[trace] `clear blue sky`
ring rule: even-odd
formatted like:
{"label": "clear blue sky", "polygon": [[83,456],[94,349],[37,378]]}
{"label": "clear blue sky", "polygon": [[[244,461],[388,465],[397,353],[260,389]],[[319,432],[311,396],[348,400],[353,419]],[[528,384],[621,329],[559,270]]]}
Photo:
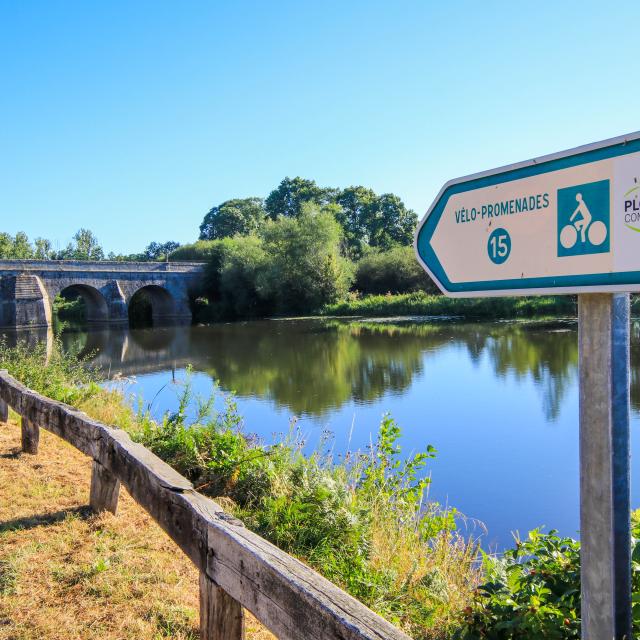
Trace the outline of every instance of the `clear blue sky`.
{"label": "clear blue sky", "polygon": [[48,237],[63,247],[78,227],[91,227],[107,251],[138,252],[151,241],[193,241],[203,216],[211,206],[231,197],[264,196],[285,176],[302,175],[328,186],[366,185],[380,192],[394,191],[422,216],[443,183],[450,178],[640,129],[640,89],[638,71],[640,4],[637,0],[504,2],[378,1],[144,2],[0,1],[0,230]]}

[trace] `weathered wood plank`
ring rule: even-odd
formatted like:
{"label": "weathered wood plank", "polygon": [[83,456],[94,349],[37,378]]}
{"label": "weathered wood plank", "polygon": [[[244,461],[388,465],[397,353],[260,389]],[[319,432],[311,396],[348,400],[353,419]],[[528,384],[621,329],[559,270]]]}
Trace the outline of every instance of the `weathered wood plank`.
{"label": "weathered wood plank", "polygon": [[349,595],[305,565],[245,528],[236,526],[220,518],[210,524],[208,541],[209,551],[207,573],[217,584],[253,614],[281,640],[298,640],[303,637],[317,640],[407,640],[408,636],[373,612]]}
{"label": "weathered wood plank", "polygon": [[9,408],[7,404],[4,400],[0,400],[0,422],[4,423],[8,422]]}
{"label": "weathered wood plank", "polygon": [[209,578],[205,573],[201,572],[199,580],[200,592],[200,640],[245,640],[244,611],[240,604],[232,598]]}
{"label": "weathered wood plank", "polygon": [[97,461],[93,460],[90,492],[90,507],[97,513],[104,511],[109,511],[115,515],[117,510],[120,486],[120,480]]}
{"label": "weathered wood plank", "polygon": [[22,417],[21,422],[21,430],[22,452],[34,455],[38,453],[39,437],[39,427],[35,424],[25,417]]}

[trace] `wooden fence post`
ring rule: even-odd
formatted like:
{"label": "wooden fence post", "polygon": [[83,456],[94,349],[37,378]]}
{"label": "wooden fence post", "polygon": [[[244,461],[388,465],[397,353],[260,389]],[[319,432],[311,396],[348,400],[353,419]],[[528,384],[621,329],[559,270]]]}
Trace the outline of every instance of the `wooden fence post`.
{"label": "wooden fence post", "polygon": [[95,459],[92,466],[92,473],[90,491],[90,507],[97,513],[104,511],[109,511],[115,515],[117,511],[120,485],[120,480]]}
{"label": "wooden fence post", "polygon": [[199,578],[200,590],[200,640],[245,640],[244,613],[242,606],[222,589],[202,571]]}
{"label": "wooden fence post", "polygon": [[21,427],[22,449],[23,453],[37,454],[39,441],[39,427],[24,416],[21,419]]}
{"label": "wooden fence post", "polygon": [[7,404],[4,400],[0,400],[0,422],[5,423],[9,420],[8,419],[9,409]]}

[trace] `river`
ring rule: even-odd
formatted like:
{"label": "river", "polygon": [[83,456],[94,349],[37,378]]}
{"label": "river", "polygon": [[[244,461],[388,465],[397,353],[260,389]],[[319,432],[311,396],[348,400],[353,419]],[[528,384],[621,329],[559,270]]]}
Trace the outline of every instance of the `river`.
{"label": "river", "polygon": [[[458,509],[466,518],[465,527],[476,536],[486,528],[483,539],[484,548],[501,549],[511,544],[513,531],[523,533],[540,526],[578,537],[578,449],[577,326],[570,322],[553,324],[429,322],[401,319],[390,321],[312,320],[271,320],[189,327],[64,332],[62,338],[65,349],[91,355],[105,378],[122,387],[133,402],[149,408],[156,418],[175,408],[190,365],[194,392],[208,397],[216,380],[223,392],[234,391],[247,430],[268,442],[288,430],[294,416],[310,450],[321,442],[337,455],[369,445],[383,414],[388,411],[403,429],[401,444],[405,453],[416,452],[431,444],[438,450],[437,458],[429,464],[431,499]],[[640,431],[640,323],[632,324],[632,453],[638,450]],[[632,506],[640,507],[640,490],[632,485]],[[640,462],[633,457],[633,478]],[[327,431],[334,437],[325,443]]]}

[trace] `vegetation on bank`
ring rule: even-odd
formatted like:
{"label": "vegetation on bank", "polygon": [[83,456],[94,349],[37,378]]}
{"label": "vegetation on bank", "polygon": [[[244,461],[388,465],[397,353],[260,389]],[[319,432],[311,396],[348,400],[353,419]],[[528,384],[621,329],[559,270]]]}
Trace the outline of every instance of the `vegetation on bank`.
{"label": "vegetation on bank", "polygon": [[541,318],[554,316],[577,317],[577,301],[575,296],[556,296],[477,298],[460,299],[420,292],[415,293],[395,295],[373,295],[364,297],[352,296],[350,299],[325,306],[321,314],[329,316],[354,316],[377,317],[409,315],[407,316],[451,316],[475,319]]}
{"label": "vegetation on bank", "polygon": [[[23,345],[15,348],[0,347],[0,365],[26,384],[51,397],[74,405],[98,419],[125,429],[192,480],[199,490],[217,499],[255,531],[311,565],[417,639],[443,638],[512,640],[533,637],[567,639],[580,637],[579,543],[571,539],[534,531],[501,556],[486,555],[456,530],[456,514],[427,501],[424,467],[435,454],[433,448],[405,459],[397,443],[401,432],[390,416],[384,418],[375,444],[368,451],[352,453],[337,460],[319,450],[308,456],[302,454],[302,444],[294,431],[271,447],[245,435],[242,421],[232,397],[226,397],[224,407],[216,412],[213,399],[192,400],[188,381],[182,392],[177,410],[155,423],[145,410],[133,411],[120,392],[104,390],[82,363],[55,348],[47,357],[44,347],[29,349]],[[640,526],[638,514],[634,514],[633,599],[640,602]],[[634,633],[640,632],[640,607],[634,606]],[[194,404],[198,407],[193,420],[186,418]]]}
{"label": "vegetation on bank", "polygon": [[[390,417],[383,419],[376,443],[367,452],[356,452],[337,460],[320,450],[308,456],[303,455],[301,442],[295,431],[270,447],[246,435],[233,398],[227,396],[223,410],[215,411],[212,398],[200,401],[191,398],[188,381],[180,397],[179,409],[155,423],[146,411],[133,411],[120,392],[104,390],[80,362],[62,354],[57,346],[46,360],[44,345],[33,349],[20,345],[14,348],[0,347],[0,365],[29,386],[53,398],[72,404],[98,419],[125,429],[194,482],[199,490],[217,499],[258,533],[309,564],[416,638],[445,638],[453,632],[477,582],[476,547],[456,531],[455,510],[444,510],[426,498],[428,479],[422,471],[435,452],[431,447],[405,460],[398,445],[400,430]],[[193,399],[198,407],[194,420],[187,420],[187,409]]]}

